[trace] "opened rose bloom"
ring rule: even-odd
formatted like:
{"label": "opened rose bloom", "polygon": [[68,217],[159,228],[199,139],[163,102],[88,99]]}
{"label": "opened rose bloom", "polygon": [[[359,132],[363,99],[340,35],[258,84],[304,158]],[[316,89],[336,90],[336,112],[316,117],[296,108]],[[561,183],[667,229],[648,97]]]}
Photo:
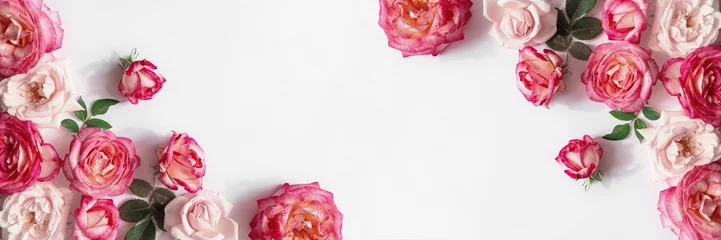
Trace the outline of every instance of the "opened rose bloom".
{"label": "opened rose bloom", "polygon": [[159,147],[156,151],[159,161],[159,169],[160,174],[159,179],[166,187],[173,190],[177,190],[179,185],[183,187],[187,192],[194,193],[202,188],[202,178],[205,174],[205,153],[195,140],[185,133],[179,133],[174,132],[167,147]]}
{"label": "opened rose bloom", "polygon": [[517,87],[528,101],[532,103],[536,106],[544,106],[548,107],[552,97],[556,92],[561,93],[565,91],[565,85],[562,79],[562,68],[563,60],[554,52],[545,48],[542,54],[532,47],[528,46],[519,51],[519,61],[516,66]]}
{"label": "opened rose bloom", "polygon": [[47,6],[43,4],[43,0],[0,0],[0,77],[8,77],[17,74],[24,73],[35,66],[44,55],[60,48],[62,44],[63,30],[60,26],[61,22],[58,13],[50,10]]}
{"label": "opened rose bloom", "polygon": [[609,0],[604,1],[602,17],[601,16],[603,30],[607,35],[609,40],[624,40],[639,45],[641,34],[647,27],[647,23],[646,18],[648,14],[649,3],[645,0]]}
{"label": "opened rose bloom", "polygon": [[0,227],[8,233],[8,239],[12,240],[19,239],[30,239],[59,240],[66,239],[65,235],[71,203],[73,196],[72,192],[66,188],[57,186],[50,182],[36,183],[24,191],[11,195],[4,200],[3,208],[0,212]]}
{"label": "opened rose bloom", "polygon": [[82,196],[80,207],[75,210],[75,223],[72,236],[80,240],[95,240],[116,239],[118,232],[118,228],[120,221],[119,213],[117,208],[111,199],[97,199],[87,196]]}
{"label": "opened rose bloom", "polygon": [[686,115],[692,118],[698,118],[716,127],[721,127],[721,46],[715,45],[697,49],[684,59],[680,58],[669,59],[664,65],[659,75],[659,79],[663,82],[665,88],[670,94],[677,97]]}
{"label": "opened rose bloom", "polygon": [[659,51],[664,53],[670,57],[683,57],[697,48],[709,45],[716,40],[719,28],[721,28],[721,13],[713,8],[713,0],[659,0],[657,4],[649,45],[655,51]]}
{"label": "opened rose bloom", "polygon": [[258,200],[259,213],[253,218],[250,224],[251,230],[249,236],[251,240],[282,239],[309,239],[342,240],[342,222],[343,216],[337,208],[333,199],[333,194],[320,188],[317,182],[308,184],[284,184],[270,197]]}
{"label": "opened rose bloom", "polygon": [[33,123],[29,121],[22,121],[7,113],[0,113],[0,194],[11,194],[21,192],[31,186],[37,181],[44,182],[53,180],[59,172],[62,162],[53,146],[45,142],[37,129]]}
{"label": "opened rose bloom", "polygon": [[232,208],[231,204],[217,192],[201,190],[196,193],[189,193],[178,197],[172,200],[165,208],[165,213],[164,228],[172,235],[173,239],[177,239],[188,240],[193,239],[234,240],[238,240],[238,224],[228,216]]}
{"label": "opened rose bloom", "polygon": [[543,43],[550,39],[556,32],[557,12],[549,3],[543,0],[483,0],[484,6],[483,12],[485,17],[492,22],[492,24],[489,34],[503,47],[518,49],[524,46],[532,46]]}
{"label": "opened rose bloom", "polygon": [[125,192],[128,188],[133,179],[133,175],[135,171],[139,166],[140,160],[136,153],[136,149],[134,144],[130,139],[122,137],[118,137],[109,130],[102,131],[97,128],[82,128],[72,140],[68,154],[65,157],[65,163],[63,167],[65,177],[70,181],[71,189],[76,190],[86,195],[96,198],[100,198],[110,196],[117,196]]}
{"label": "opened rose bloom", "polygon": [[591,100],[597,102],[602,102],[612,109],[619,109],[624,112],[635,112],[641,110],[650,98],[653,85],[655,85],[658,68],[655,61],[651,57],[651,51],[638,46],[624,41],[624,42],[607,43],[597,46],[588,61],[587,69],[582,73],[581,78],[582,82],[586,85],[586,93]]}
{"label": "opened rose bloom", "polygon": [[564,171],[567,175],[575,180],[590,178],[594,173],[599,174],[597,168],[603,153],[602,149],[590,136],[586,135],[581,139],[571,139],[567,145],[563,147],[556,158],[557,162],[566,168]]}
{"label": "opened rose bloom", "polygon": [[462,27],[467,23],[471,16],[472,0],[380,0],[379,24],[386,34],[389,46],[400,51],[404,57],[430,54],[437,57],[450,43],[464,39]]}

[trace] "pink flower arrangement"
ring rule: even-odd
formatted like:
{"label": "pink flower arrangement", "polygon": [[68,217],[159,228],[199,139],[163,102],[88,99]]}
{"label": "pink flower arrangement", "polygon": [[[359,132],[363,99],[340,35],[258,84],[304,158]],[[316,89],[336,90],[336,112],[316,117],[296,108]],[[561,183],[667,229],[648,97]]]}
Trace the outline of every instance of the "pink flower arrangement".
{"label": "pink flower arrangement", "polygon": [[519,51],[519,61],[516,68],[517,87],[528,101],[532,103],[536,106],[544,106],[548,107],[552,97],[556,92],[561,93],[565,91],[565,85],[562,80],[563,74],[562,66],[563,60],[554,52],[545,48],[542,54],[532,47],[528,46]]}
{"label": "pink flower arrangement", "polygon": [[139,100],[151,100],[155,94],[159,92],[166,80],[158,71],[156,66],[151,62],[145,59],[141,60],[137,60],[138,55],[136,50],[134,48],[129,57],[120,59],[120,65],[123,69],[124,73],[119,84],[118,88],[122,95],[128,99],[133,104],[137,104]]}
{"label": "pink flower arrangement", "polygon": [[589,135],[585,135],[582,139],[571,139],[567,145],[563,147],[556,158],[557,162],[566,168],[564,171],[567,175],[575,180],[586,179],[590,177],[598,171],[597,168],[603,153],[602,149]]}
{"label": "pink flower arrangement", "polygon": [[608,40],[624,40],[639,45],[641,34],[647,27],[646,17],[648,13],[649,3],[645,0],[610,0],[604,1],[602,17],[601,16],[603,30],[608,36]]}
{"label": "pink flower arrangement", "polygon": [[721,211],[719,211],[721,204],[718,200],[719,192],[721,188],[721,163],[716,162],[709,164],[695,167],[690,171],[685,174],[678,184],[660,192],[658,204],[658,208],[663,226],[670,229],[678,236],[680,240],[704,240],[717,239],[721,238]]}
{"label": "pink flower arrangement", "polygon": [[160,174],[159,179],[166,187],[173,190],[177,190],[179,185],[183,187],[187,192],[194,193],[202,189],[202,179],[205,174],[206,165],[205,164],[205,154],[203,150],[196,141],[185,133],[179,134],[174,131],[170,141],[166,148],[160,147],[155,151],[159,159],[159,170]]}
{"label": "pink flower arrangement", "polygon": [[75,224],[72,236],[80,240],[95,240],[116,239],[118,234],[118,228],[120,221],[119,213],[118,210],[111,199],[97,199],[87,196],[82,196],[80,207],[75,210]]}

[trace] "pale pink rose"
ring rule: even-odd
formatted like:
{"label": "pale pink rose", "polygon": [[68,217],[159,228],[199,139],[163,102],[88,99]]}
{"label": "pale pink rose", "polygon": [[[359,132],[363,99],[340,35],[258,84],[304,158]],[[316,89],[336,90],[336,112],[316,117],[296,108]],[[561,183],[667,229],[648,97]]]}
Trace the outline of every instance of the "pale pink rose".
{"label": "pale pink rose", "polygon": [[557,162],[566,168],[564,171],[567,175],[575,180],[588,178],[596,171],[603,153],[602,149],[590,136],[586,135],[581,139],[571,139],[567,145],[563,147],[556,158]]}
{"label": "pale pink rose", "polygon": [[0,0],[0,77],[7,77],[25,72],[34,67],[44,55],[60,48],[62,44],[63,30],[60,26],[61,22],[58,13],[50,10],[47,6],[43,4],[43,0]]}
{"label": "pale pink rose", "polygon": [[388,39],[388,46],[401,51],[403,57],[430,54],[437,57],[450,43],[464,39],[462,26],[467,23],[471,16],[472,0],[380,0],[379,24],[384,31]]}
{"label": "pale pink rose", "polygon": [[0,115],[0,194],[11,194],[21,192],[36,183],[36,181],[45,182],[53,180],[59,172],[62,162],[53,146],[44,142],[42,137],[34,124],[29,121],[22,121],[13,116],[3,112]]}
{"label": "pale pink rose", "polygon": [[250,223],[251,230],[249,234],[250,240],[285,239],[309,239],[342,240],[342,222],[343,216],[337,208],[333,199],[333,194],[320,188],[317,182],[309,184],[284,184],[270,197],[258,200],[258,206],[259,212]]}
{"label": "pale pink rose", "polygon": [[543,0],[483,0],[484,5],[483,14],[492,24],[489,34],[503,47],[518,49],[527,46],[532,46],[544,43],[548,40],[556,33],[557,11],[547,2]]}
{"label": "pale pink rose", "polygon": [[658,71],[658,67],[651,56],[651,52],[628,42],[622,41],[623,42],[607,43],[599,45],[589,57],[587,69],[582,73],[581,78],[582,82],[586,85],[586,92],[588,96],[592,101],[605,103],[608,107],[626,112],[635,112],[641,110],[650,98],[653,85],[656,83],[656,75]]}
{"label": "pale pink rose", "polygon": [[167,187],[173,190],[177,190],[179,185],[183,187],[187,192],[194,193],[202,189],[202,179],[205,174],[206,167],[205,162],[205,153],[195,140],[185,133],[179,134],[174,132],[167,147],[159,147],[155,152],[159,159],[159,180]]}
{"label": "pale pink rose", "polygon": [[672,95],[677,97],[686,115],[692,118],[698,118],[716,127],[721,127],[721,46],[717,45],[702,47],[694,51],[684,59],[678,58],[669,59],[664,65],[658,77],[662,82],[667,91]]}
{"label": "pale pink rose", "polygon": [[111,199],[97,199],[87,196],[82,196],[80,207],[75,210],[75,223],[72,236],[80,240],[97,240],[116,239],[118,232],[118,228],[120,221],[119,213],[117,208]]}
{"label": "pale pink rose", "polygon": [[554,52],[548,49],[544,49],[542,54],[532,47],[528,46],[519,51],[519,61],[516,66],[517,87],[528,101],[532,103],[536,106],[548,106],[554,93],[561,93],[565,91],[565,85],[562,79],[562,68],[563,60]]}
{"label": "pale pink rose", "polygon": [[649,41],[649,47],[655,51],[660,51],[671,57],[683,57],[697,48],[712,44],[717,38],[718,31],[721,27],[721,13],[714,8],[712,0],[659,0],[656,7],[656,11]]}
{"label": "pale pink rose", "polygon": [[174,198],[165,208],[165,213],[164,228],[172,235],[173,239],[188,240],[195,239],[218,240],[238,240],[238,224],[228,216],[231,210],[232,206],[228,201],[216,192],[204,190],[201,190],[196,193],[190,193]]}
{"label": "pale pink rose", "polygon": [[65,236],[73,193],[69,189],[57,186],[51,182],[35,183],[29,188],[21,192],[13,194],[5,199],[2,210],[0,212],[0,227],[8,233],[8,240],[40,239],[45,240],[61,240],[66,239]]}
{"label": "pale pink rose", "polygon": [[154,95],[161,90],[162,87],[166,80],[157,70],[157,68],[154,64],[147,60],[139,60],[131,63],[129,67],[125,71],[121,79],[119,86],[119,90],[123,96],[127,97],[132,104],[137,104],[139,99],[142,100],[151,100]]}
{"label": "pale pink rose", "polygon": [[601,17],[603,30],[607,35],[609,40],[624,40],[639,45],[641,34],[647,27],[646,17],[648,13],[649,3],[645,0],[609,0],[604,1],[603,12]]}
{"label": "pale pink rose", "polygon": [[100,198],[110,196],[117,196],[125,192],[128,188],[133,179],[133,175],[135,171],[139,166],[140,160],[136,153],[136,149],[134,143],[130,139],[122,137],[118,137],[109,130],[102,131],[97,128],[82,128],[72,140],[68,154],[65,157],[65,163],[63,168],[65,177],[70,181],[71,189],[76,190],[86,195],[96,198]]}

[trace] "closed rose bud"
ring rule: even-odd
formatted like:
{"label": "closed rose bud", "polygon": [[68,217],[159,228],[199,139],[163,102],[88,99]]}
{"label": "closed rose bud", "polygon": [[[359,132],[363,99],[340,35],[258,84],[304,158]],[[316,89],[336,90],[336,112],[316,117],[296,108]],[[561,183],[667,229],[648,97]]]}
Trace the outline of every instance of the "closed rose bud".
{"label": "closed rose bud", "polygon": [[624,40],[636,44],[640,42],[641,33],[647,28],[647,24],[646,17],[648,13],[649,3],[645,0],[605,0],[603,7],[603,11],[601,19],[604,32],[608,35],[608,40]]}
{"label": "closed rose bud", "polygon": [[596,172],[600,160],[603,154],[602,149],[590,136],[586,135],[581,139],[573,139],[561,150],[555,160],[567,169],[563,170],[568,176],[576,180],[589,178]]}
{"label": "closed rose bud", "polygon": [[95,240],[116,239],[118,232],[118,228],[120,221],[119,213],[117,208],[111,199],[97,199],[87,196],[82,196],[80,207],[75,210],[75,224],[72,236],[80,240]]}
{"label": "closed rose bud", "polygon": [[121,67],[124,69],[124,73],[122,77],[118,88],[122,95],[126,97],[133,104],[137,104],[139,100],[150,100],[156,93],[160,91],[166,80],[157,70],[157,67],[151,62],[147,60],[136,60],[137,56],[137,52],[134,50],[128,58],[121,58],[120,63]]}
{"label": "closed rose bud", "polygon": [[565,90],[565,85],[562,79],[562,70],[561,65],[564,61],[554,52],[545,48],[542,54],[532,47],[528,46],[519,51],[519,61],[516,68],[517,87],[528,101],[532,103],[536,106],[548,106],[554,93],[558,92],[561,93]]}
{"label": "closed rose bud", "polygon": [[160,147],[155,151],[159,159],[159,169],[160,174],[159,179],[166,187],[173,190],[177,190],[179,185],[183,187],[188,193],[194,193],[202,189],[202,178],[205,174],[206,167],[205,162],[205,153],[195,140],[185,133],[178,134],[174,132],[167,147]]}

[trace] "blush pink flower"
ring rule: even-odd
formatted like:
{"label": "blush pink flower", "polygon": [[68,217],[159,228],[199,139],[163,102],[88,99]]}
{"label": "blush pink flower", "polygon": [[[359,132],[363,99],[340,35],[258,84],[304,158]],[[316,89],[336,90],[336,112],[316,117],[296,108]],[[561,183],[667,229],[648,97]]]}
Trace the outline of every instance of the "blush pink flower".
{"label": "blush pink flower", "polygon": [[11,194],[21,192],[36,183],[36,181],[45,182],[53,180],[59,172],[62,162],[53,146],[44,142],[42,137],[34,124],[29,121],[22,121],[15,117],[4,112],[0,114],[0,194]]}
{"label": "blush pink flower", "polygon": [[472,15],[470,9],[472,5],[471,0],[380,0],[379,24],[384,31],[388,39],[388,46],[401,51],[403,57],[430,54],[437,57],[450,43],[464,39],[462,26],[466,24]]}
{"label": "blush pink flower", "polygon": [[270,197],[258,200],[259,213],[253,219],[250,224],[251,230],[249,236],[251,240],[284,239],[309,239],[342,240],[342,220],[343,216],[337,208],[333,199],[333,194],[320,188],[316,181],[310,184],[290,184],[286,183]]}
{"label": "blush pink flower", "polygon": [[677,58],[669,59],[664,65],[658,77],[662,82],[667,91],[672,95],[677,97],[686,115],[692,118],[698,118],[716,127],[721,127],[721,46],[713,45],[712,46],[702,47],[695,50],[685,58]]}
{"label": "blush pink flower", "polygon": [[26,72],[35,66],[46,53],[50,53],[60,48],[62,44],[63,30],[60,26],[61,22],[60,18],[57,12],[51,11],[47,6],[43,4],[43,0],[0,0],[0,77],[7,77]]}
{"label": "blush pink flower", "polygon": [[527,46],[532,46],[544,43],[552,37],[557,32],[557,11],[552,7],[550,3],[544,0],[483,0],[483,15],[492,22],[491,28],[488,34],[497,41],[503,47],[518,49]]}
{"label": "blush pink flower", "polygon": [[601,16],[603,30],[608,36],[608,40],[624,40],[639,45],[641,34],[647,27],[646,17],[648,13],[649,3],[645,0],[608,0],[604,2],[602,17]]}
{"label": "blush pink flower", "polygon": [[581,80],[586,86],[586,93],[592,101],[605,103],[608,107],[626,112],[636,112],[642,109],[649,99],[651,95],[652,87],[656,82],[656,75],[658,71],[658,67],[652,58],[650,50],[644,49],[628,42],[617,42],[613,43],[607,43],[599,45],[589,57],[587,69],[581,74]]}
{"label": "blush pink flower", "polygon": [[519,51],[519,61],[516,66],[517,87],[528,101],[532,103],[536,106],[548,106],[554,93],[561,93],[565,91],[565,85],[562,79],[562,68],[563,60],[554,52],[545,48],[542,54],[532,47],[528,46]]}
{"label": "blush pink flower", "polygon": [[159,179],[166,187],[173,190],[177,190],[179,185],[183,187],[187,192],[194,193],[202,189],[202,179],[205,174],[206,167],[205,162],[205,153],[195,140],[185,133],[179,134],[174,131],[170,141],[167,147],[160,147],[155,151],[159,159],[159,170],[160,174]]}
{"label": "blush pink flower", "polygon": [[159,92],[166,80],[158,71],[156,66],[151,62],[147,60],[136,60],[138,56],[137,52],[134,48],[133,50],[128,58],[121,58],[120,64],[124,71],[118,88],[122,95],[128,99],[133,104],[137,104],[139,100],[151,100],[155,94]]}
{"label": "blush pink flower", "polygon": [[65,156],[64,175],[70,182],[71,188],[91,197],[98,198],[110,196],[117,196],[125,192],[128,188],[133,179],[133,175],[135,171],[139,166],[140,160],[136,153],[136,149],[134,143],[129,138],[118,137],[109,130],[102,131],[97,128],[82,128],[72,140],[68,154]]}
{"label": "blush pink flower", "polygon": [[201,190],[196,193],[189,193],[178,197],[169,202],[165,208],[165,212],[164,227],[174,239],[188,240],[193,239],[218,240],[238,240],[238,224],[228,216],[232,208],[231,204],[217,192]]}
{"label": "blush pink flower", "polygon": [[75,223],[72,236],[80,240],[97,240],[116,239],[118,232],[118,228],[120,221],[119,213],[117,208],[111,199],[97,199],[87,196],[82,196],[80,207],[75,210]]}
{"label": "blush pink flower", "polygon": [[575,180],[590,178],[594,172],[598,172],[597,167],[603,154],[602,149],[590,136],[586,135],[581,139],[573,139],[564,147],[561,150],[555,160],[567,169],[564,171],[567,175]]}

